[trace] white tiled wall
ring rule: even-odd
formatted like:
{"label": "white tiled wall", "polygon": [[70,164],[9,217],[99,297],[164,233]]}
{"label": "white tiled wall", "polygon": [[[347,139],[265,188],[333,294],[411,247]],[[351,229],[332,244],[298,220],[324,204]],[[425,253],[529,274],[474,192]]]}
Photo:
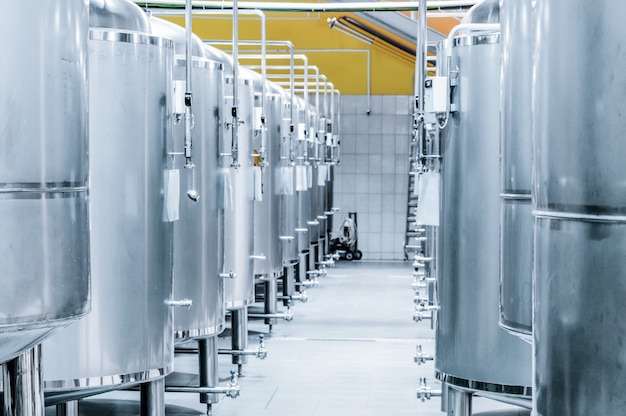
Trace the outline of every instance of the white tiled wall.
{"label": "white tiled wall", "polygon": [[404,258],[403,250],[407,203],[408,159],[412,109],[410,96],[377,95],[371,96],[370,115],[367,115],[367,96],[349,95],[341,97],[341,132],[342,154],[341,165],[336,169],[335,184],[335,206],[340,207],[341,211],[335,221],[335,227],[351,212],[357,212],[358,216],[359,249],[364,253],[363,260],[400,260]]}

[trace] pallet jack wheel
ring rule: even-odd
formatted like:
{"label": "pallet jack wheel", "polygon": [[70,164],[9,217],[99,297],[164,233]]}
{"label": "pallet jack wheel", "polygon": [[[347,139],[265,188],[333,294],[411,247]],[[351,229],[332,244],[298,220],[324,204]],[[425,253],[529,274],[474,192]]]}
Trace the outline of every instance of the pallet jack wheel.
{"label": "pallet jack wheel", "polygon": [[363,255],[362,251],[358,250],[357,250],[355,254],[355,259],[357,260],[361,260]]}
{"label": "pallet jack wheel", "polygon": [[354,259],[354,253],[351,251],[347,251],[345,254],[345,256],[346,260],[351,261]]}

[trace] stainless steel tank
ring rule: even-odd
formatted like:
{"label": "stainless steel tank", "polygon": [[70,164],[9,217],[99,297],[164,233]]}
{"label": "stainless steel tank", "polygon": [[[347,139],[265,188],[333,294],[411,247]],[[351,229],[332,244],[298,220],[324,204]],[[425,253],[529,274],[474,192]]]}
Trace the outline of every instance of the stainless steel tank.
{"label": "stainless steel tank", "polygon": [[3,114],[0,125],[0,241],[2,288],[0,292],[0,364],[8,360],[43,340],[55,328],[66,325],[86,314],[90,307],[88,189],[88,155],[87,72],[88,4],[83,0],[42,0],[4,4],[0,24],[0,35],[5,40],[3,64],[0,69],[0,110]]}
{"label": "stainless steel tank", "polygon": [[532,15],[532,0],[502,0],[501,5],[502,44],[501,103],[501,183],[500,194],[501,200],[500,325],[529,341],[532,333],[532,282],[533,226],[531,190],[532,144],[532,56],[533,52]]}
{"label": "stainless steel tank", "polygon": [[298,242],[299,263],[296,279],[301,286],[307,280],[308,276],[307,272],[312,270],[310,264],[312,235],[310,228],[312,199],[311,192],[309,188],[309,179],[313,175],[310,169],[309,156],[309,146],[306,139],[307,119],[307,108],[303,99],[297,96],[294,101],[296,106],[295,112],[296,118],[294,124],[296,131],[295,146],[295,170],[296,178],[295,187],[297,196],[298,204],[297,226],[296,230]]}
{"label": "stainless steel tank", "polygon": [[[187,164],[183,155],[185,139],[184,114],[178,113],[173,132],[173,144],[176,155],[170,161],[180,173],[181,181],[180,220],[174,224],[174,285],[173,298],[177,300],[188,299],[194,302],[190,308],[177,308],[174,313],[174,325],[175,341],[218,335],[224,329],[224,279],[219,276],[223,260],[223,246],[218,237],[222,235],[216,196],[219,178],[219,157],[218,144],[222,134],[222,101],[224,76],[222,64],[205,58],[205,49],[200,39],[193,34],[192,39],[193,66],[191,83],[193,96],[192,107],[193,117],[191,165]],[[159,36],[174,40],[176,54],[172,79],[186,83],[186,46],[185,29],[164,19],[152,18],[151,22],[152,32]],[[184,195],[195,190],[200,197],[196,200]]]}
{"label": "stainless steel tank", "polygon": [[280,93],[282,97],[281,101],[280,130],[278,142],[279,152],[279,162],[273,167],[274,175],[277,181],[275,190],[280,197],[279,214],[279,238],[281,242],[281,257],[284,270],[282,292],[285,306],[296,295],[295,282],[295,269],[299,260],[298,256],[297,225],[298,201],[295,188],[295,151],[294,147],[295,141],[295,127],[291,118],[296,118],[292,113],[292,96],[281,88]]}
{"label": "stainless steel tank", "polygon": [[79,397],[95,391],[158,380],[171,371],[173,361],[172,312],[168,303],[172,294],[172,212],[166,208],[177,201],[175,193],[165,190],[164,179],[168,174],[167,156],[171,139],[171,89],[173,46],[171,41],[150,35],[149,22],[141,10],[131,2],[117,1],[104,3],[92,3],[90,10],[89,71],[89,116],[91,187],[90,193],[92,282],[93,288],[92,312],[87,318],[57,333],[43,344],[45,388],[49,396]]}
{"label": "stainless steel tank", "polygon": [[[307,127],[308,134],[307,141],[307,156],[308,169],[310,177],[308,177],[310,198],[310,206],[308,226],[310,237],[310,248],[309,267],[312,272],[317,269],[319,254],[319,237],[323,222],[320,216],[320,186],[318,180],[319,165],[318,160],[318,155],[319,147],[317,141],[320,115],[317,108],[309,104],[307,106],[308,110]],[[324,229],[326,224],[323,224]]]}
{"label": "stainless steel tank", "polygon": [[[501,49],[499,33],[471,33],[454,39],[451,56],[451,71],[458,71],[458,84],[452,92],[452,103],[457,105],[457,111],[453,113],[442,136],[442,175],[440,244],[438,252],[438,293],[440,309],[438,315],[435,365],[438,378],[458,391],[471,393],[475,391],[487,392],[503,398],[507,395],[526,397],[530,396],[531,372],[531,346],[499,327],[499,213],[500,209],[499,168],[500,125],[499,118]],[[499,1],[489,0],[473,7],[462,23],[489,23],[498,22]],[[454,407],[448,407],[448,413],[456,415]]]}
{"label": "stainless steel tank", "polygon": [[[623,52],[626,29],[621,16],[626,10],[626,3],[605,1],[594,2],[544,0],[536,2],[535,27],[536,35],[534,83],[534,193],[536,204],[535,223],[534,314],[533,322],[535,411],[539,415],[622,415],[626,406],[626,395],[620,385],[626,376],[625,316],[626,240],[626,172],[624,165],[626,120],[622,113],[624,91],[626,87],[626,57]],[[594,69],[600,63],[601,70]]]}
{"label": "stainless steel tank", "polygon": [[[254,79],[255,97],[255,125],[253,141],[253,154],[255,154],[255,190],[254,221],[254,250],[257,255],[263,254],[261,258],[254,261],[254,273],[256,277],[264,279],[281,277],[283,271],[281,258],[279,233],[280,213],[280,196],[275,190],[274,167],[278,166],[280,155],[280,124],[282,97],[279,92],[279,87],[266,81],[264,90],[262,83],[262,77],[251,70],[247,70]],[[261,115],[265,118],[265,123],[261,123]],[[260,98],[265,92],[265,99]]]}
{"label": "stainless steel tank", "polygon": [[[236,143],[237,159],[235,164],[232,156],[222,158],[222,173],[229,176],[232,197],[231,206],[225,209],[224,248],[224,273],[233,271],[236,276],[232,279],[226,279],[225,295],[226,307],[230,309],[239,309],[247,306],[254,301],[254,276],[253,261],[254,225],[253,221],[254,193],[254,162],[252,140],[253,131],[254,99],[254,79],[248,75],[239,77],[238,88],[238,118],[242,123],[238,126]],[[229,115],[233,106],[233,78],[226,73],[224,112]],[[231,124],[224,133],[224,146],[221,153],[230,153],[233,149],[232,122],[228,117],[226,122]]]}

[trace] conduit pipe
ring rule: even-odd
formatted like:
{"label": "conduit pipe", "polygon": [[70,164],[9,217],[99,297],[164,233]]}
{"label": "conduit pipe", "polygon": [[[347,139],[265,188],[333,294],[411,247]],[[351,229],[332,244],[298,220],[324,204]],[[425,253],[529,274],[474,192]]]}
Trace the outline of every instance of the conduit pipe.
{"label": "conduit pipe", "polygon": [[465,30],[472,31],[499,32],[501,27],[500,23],[467,23],[465,24],[460,24],[454,27],[449,34],[447,39],[446,46],[446,56],[451,58],[452,50],[452,43],[455,36],[460,32]]}
{"label": "conduit pipe", "polygon": [[[414,2],[407,1],[403,2],[362,2],[340,3],[309,3],[287,2],[243,2],[238,4],[237,1],[207,1],[193,0],[193,6],[202,9],[233,10],[237,8],[242,9],[249,9],[265,11],[280,12],[351,12],[360,11],[364,12],[389,11],[406,11],[419,10],[419,6]],[[432,0],[427,2],[426,7],[428,9],[444,10],[455,9],[472,6],[481,2],[481,0]],[[136,1],[135,3],[141,6],[147,7],[174,6],[183,6],[186,0],[170,0],[168,1],[149,2],[147,1]]]}

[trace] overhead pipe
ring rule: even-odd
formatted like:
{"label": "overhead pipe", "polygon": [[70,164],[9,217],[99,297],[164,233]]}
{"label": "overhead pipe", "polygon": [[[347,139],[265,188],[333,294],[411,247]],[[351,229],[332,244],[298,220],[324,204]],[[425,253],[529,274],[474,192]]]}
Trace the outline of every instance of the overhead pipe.
{"label": "overhead pipe", "polygon": [[[233,10],[237,8],[242,9],[248,9],[277,12],[349,12],[406,11],[419,10],[419,6],[414,2],[361,2],[339,3],[309,3],[287,2],[243,2],[238,4],[237,1],[206,1],[194,0],[193,5],[198,8],[205,9]],[[481,0],[431,0],[426,5],[426,9],[446,10],[464,8],[470,7],[481,2]],[[149,2],[147,1],[135,1],[136,4],[150,8],[180,6],[184,5],[184,0],[170,0],[168,1]]]}
{"label": "overhead pipe", "polygon": [[460,24],[454,27],[449,34],[447,39],[446,46],[446,54],[449,58],[452,53],[452,43],[456,35],[460,32],[465,30],[472,31],[499,32],[501,27],[500,23],[467,23],[465,24]]}

